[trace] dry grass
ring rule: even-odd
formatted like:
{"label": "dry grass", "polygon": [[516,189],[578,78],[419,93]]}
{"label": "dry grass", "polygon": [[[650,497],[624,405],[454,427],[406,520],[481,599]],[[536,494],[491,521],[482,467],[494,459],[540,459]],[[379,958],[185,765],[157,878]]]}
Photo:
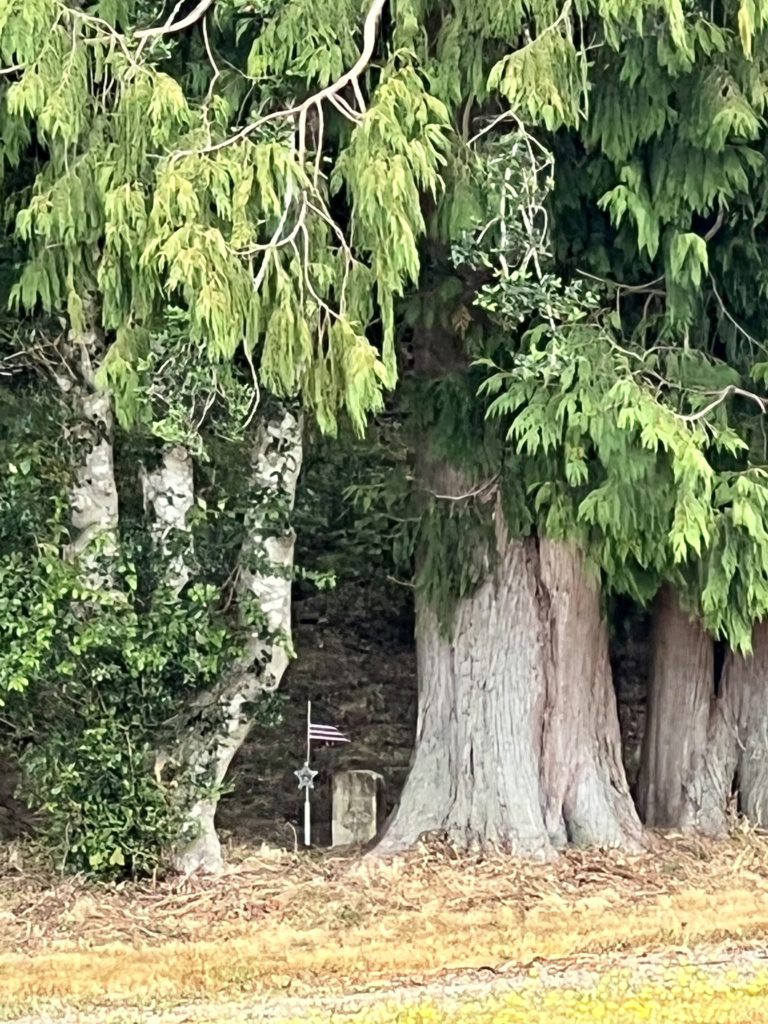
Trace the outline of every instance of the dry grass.
{"label": "dry grass", "polygon": [[80,1002],[180,1001],[217,995],[332,994],[430,982],[449,969],[501,971],[539,961],[568,963],[585,954],[687,949],[706,943],[762,946],[768,931],[768,840],[754,832],[742,832],[720,844],[680,838],[655,838],[655,852],[638,857],[570,852],[553,865],[535,865],[502,857],[458,859],[448,850],[424,849],[392,862],[297,855],[271,850],[241,858],[222,879],[167,881],[153,885],[93,886],[79,879],[53,880],[11,861],[0,867],[0,1003],[9,1012],[52,999]]}

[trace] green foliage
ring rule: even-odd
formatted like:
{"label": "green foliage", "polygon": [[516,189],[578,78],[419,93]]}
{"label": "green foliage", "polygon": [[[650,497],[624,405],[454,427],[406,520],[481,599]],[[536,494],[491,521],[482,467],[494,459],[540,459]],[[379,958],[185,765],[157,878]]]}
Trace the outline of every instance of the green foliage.
{"label": "green foliage", "polygon": [[[753,621],[766,615],[765,546],[761,531],[765,461],[759,364],[764,359],[765,285],[762,280],[764,204],[759,201],[764,177],[764,13],[734,6],[716,14],[674,4],[580,8],[579,32],[570,5],[539,19],[529,41],[496,61],[488,82],[523,112],[527,125],[502,114],[474,139],[470,156],[451,164],[451,187],[434,225],[466,287],[455,308],[467,340],[479,331],[487,340],[464,348],[488,374],[479,401],[491,400],[489,415],[502,424],[514,456],[514,475],[497,460],[494,473],[517,481],[509,508],[513,532],[524,532],[531,516],[542,533],[572,538],[588,548],[610,587],[646,601],[664,580],[673,580],[714,632],[747,649]],[[465,458],[453,428],[438,426],[444,457],[459,467]],[[440,591],[440,552],[427,560]],[[487,540],[479,539],[478,564],[487,563]],[[498,146],[508,149],[501,167],[492,158]]]}
{"label": "green foliage", "polygon": [[[543,123],[550,130],[563,126],[576,127],[581,119],[583,97],[587,90],[587,71],[586,56],[578,51],[569,31],[560,32],[554,22],[527,44],[504,58],[491,70],[488,81],[489,89],[499,91],[509,103],[510,107],[527,121]],[[567,23],[567,15],[570,5],[566,3],[558,21]]]}
{"label": "green foliage", "polygon": [[268,78],[274,79],[276,89],[283,90],[294,81],[302,92],[313,86],[325,87],[340,77],[357,60],[359,45],[356,36],[362,5],[358,0],[326,0],[308,5],[300,0],[290,0],[274,4],[268,14],[264,31],[257,36],[251,47],[247,63],[247,74],[258,82]]}
{"label": "green foliage", "polygon": [[[254,624],[268,650],[288,639],[269,631],[263,609],[234,600],[233,568],[269,571],[263,554],[241,551],[248,517],[278,535],[290,526],[290,500],[279,479],[250,495],[248,443],[268,419],[271,396],[303,406],[309,423],[341,444],[307,467],[298,524],[346,544],[352,562],[396,571],[414,562],[417,586],[447,620],[454,603],[482,582],[494,564],[496,512],[517,536],[536,530],[585,544],[612,588],[646,600],[663,580],[673,580],[713,630],[746,647],[752,620],[768,614],[764,402],[768,284],[765,141],[768,8],[756,0],[712,8],[670,0],[579,3],[401,0],[380,10],[358,0],[222,0],[185,32],[140,37],[137,30],[163,21],[159,3],[4,0],[0,4],[0,184],[8,239],[1,244],[2,282],[16,313],[63,326],[55,341],[23,336],[21,374],[0,398],[0,692],[22,737],[27,786],[68,863],[104,872],[147,871],[178,828],[180,802],[153,778],[151,762],[170,722],[215,732],[217,721],[194,721],[191,697],[222,683]],[[93,386],[109,392],[120,424],[115,446],[121,521],[113,537],[87,554],[109,584],[95,590],[86,564],[69,561],[69,490],[84,453],[76,421]],[[194,458],[196,504],[188,532],[158,544],[140,502],[136,471],[161,457],[163,445],[182,445]],[[383,419],[366,435],[398,373],[397,341],[416,366],[411,431]],[[178,596],[169,593],[166,561],[178,547],[190,561],[190,581]],[[53,377],[69,398],[47,419],[40,397]],[[323,580],[341,569],[315,541],[312,570]],[[212,779],[177,779],[177,792],[206,793]]]}
{"label": "green foliage", "polygon": [[[19,761],[24,774],[23,796],[44,816],[44,835],[65,868],[103,874],[146,873],[152,870],[177,837],[185,809],[155,779],[152,771],[154,756],[180,706],[203,685],[214,683],[238,651],[237,642],[216,610],[217,589],[197,586],[180,598],[157,591],[140,602],[135,595],[138,584],[135,565],[129,562],[121,567],[119,593],[85,592],[76,567],[48,562],[36,599],[38,604],[55,604],[46,649],[30,679],[22,707],[7,704],[18,729],[24,723],[33,741],[25,744]],[[91,614],[82,616],[83,604],[89,605]]]}
{"label": "green foliage", "polygon": [[[140,335],[136,332],[127,340],[125,331],[118,329],[115,342],[107,354],[96,381],[118,397],[116,405],[120,422],[124,428],[139,427],[170,446],[182,445],[197,459],[209,460],[211,456],[208,450],[214,437],[236,444],[242,442],[255,413],[258,395],[254,393],[253,378],[247,367],[209,360],[192,338],[187,315],[184,311],[172,308],[167,311],[162,331]],[[130,352],[128,361],[122,356],[126,346]]]}
{"label": "green foliage", "polygon": [[412,505],[412,465],[401,418],[393,414],[371,424],[364,439],[344,434],[331,443],[321,437],[308,445],[293,522],[297,533],[297,561],[303,578],[324,586],[351,581],[410,574],[413,551],[413,535],[419,522]]}
{"label": "green foliage", "polygon": [[[231,473],[225,493],[213,480],[201,477],[200,506],[190,520],[195,557],[189,561],[195,579],[179,594],[167,587],[165,561],[152,537],[137,492],[137,478],[123,474],[119,558],[104,549],[100,558],[114,584],[107,589],[88,580],[95,552],[88,551],[88,569],[65,556],[70,534],[68,493],[81,452],[70,414],[53,392],[21,382],[16,389],[0,388],[0,607],[0,704],[4,705],[2,744],[18,761],[23,773],[23,796],[43,815],[43,837],[64,867],[104,875],[143,874],[156,868],[177,837],[188,807],[182,796],[189,781],[180,773],[161,785],[152,769],[158,749],[178,742],[179,714],[201,690],[214,687],[235,663],[254,624],[259,628],[258,612],[236,620],[224,585],[243,540],[243,442],[207,434],[204,444]],[[118,447],[118,469],[152,459],[152,442],[134,435]],[[255,719],[274,725],[280,702],[266,694],[250,711]],[[172,558],[177,545],[170,537],[165,558]],[[187,534],[177,539],[189,550]]]}
{"label": "green foliage", "polygon": [[527,463],[527,489],[542,530],[551,536],[577,538],[602,568],[609,587],[647,602],[663,579],[673,579],[700,611],[709,628],[740,648],[749,649],[752,621],[768,614],[765,566],[768,538],[761,526],[767,493],[765,471],[748,463],[748,443],[730,425],[731,416],[723,403],[706,418],[707,402],[735,384],[732,368],[697,354],[675,351],[647,352],[631,341],[620,343],[610,322],[598,321],[553,329],[545,323],[525,334],[509,369],[496,368],[481,388],[492,400],[488,415],[507,423],[508,440]]}
{"label": "green foliage", "polygon": [[[0,613],[3,647],[0,670],[7,716],[14,724],[14,734],[4,736],[6,745],[19,748],[24,780],[23,794],[34,808],[43,812],[44,837],[67,868],[104,874],[145,873],[156,867],[176,839],[188,805],[177,797],[188,781],[177,773],[169,787],[158,782],[153,773],[154,756],[164,743],[176,743],[180,709],[203,689],[213,687],[241,654],[243,636],[222,608],[219,586],[200,582],[186,588],[180,597],[142,573],[142,551],[137,547],[137,560],[125,559],[117,569],[118,590],[88,590],[77,567],[47,552],[36,560],[10,555],[0,563]],[[251,710],[254,718],[273,725],[278,704],[268,695]]]}
{"label": "green foliage", "polygon": [[[187,317],[188,339],[177,347],[195,346],[212,365],[244,352],[254,363],[259,384],[282,396],[300,394],[323,431],[335,433],[339,416],[347,412],[358,433],[396,379],[393,300],[419,276],[418,242],[424,231],[421,197],[437,193],[451,133],[446,110],[410,62],[397,61],[365,89],[370,104],[364,114],[333,98],[311,101],[312,90],[328,87],[358,59],[363,13],[360,3],[308,5],[294,2],[261,5],[244,19],[223,8],[211,29],[214,49],[232,55],[224,72],[209,44],[190,53],[174,38],[137,47],[125,28],[127,11],[100,7],[98,13],[39,0],[27,5],[9,1],[3,9],[0,60],[20,68],[0,90],[4,124],[0,163],[14,168],[25,162],[29,183],[10,192],[9,208],[26,255],[12,298],[19,308],[66,314],[78,330],[85,329],[84,295],[94,295],[100,321],[112,337],[104,373],[124,423],[135,419],[138,378],[145,374],[146,335],[161,330],[168,305],[179,305]],[[351,202],[337,213],[326,186],[326,162],[331,160],[331,190],[344,190]],[[366,327],[379,316],[385,329],[379,346],[366,339]],[[346,124],[327,115],[334,104],[346,113]],[[33,138],[46,147],[44,159],[31,155]],[[243,46],[250,46],[245,73],[237,70]],[[307,97],[299,114],[296,97]]]}
{"label": "green foliage", "polygon": [[374,106],[353,133],[348,147],[336,161],[330,186],[338,188],[345,183],[353,205],[351,231],[357,245],[369,255],[384,332],[382,354],[386,380],[389,386],[394,385],[396,368],[394,349],[394,298],[402,294],[407,284],[417,282],[419,271],[418,241],[424,230],[421,203],[424,192],[436,198],[440,185],[440,172],[448,145],[448,113],[442,102],[430,94],[418,73],[409,66],[382,79],[374,96]]}
{"label": "green foliage", "polygon": [[436,611],[441,628],[448,630],[458,601],[470,595],[485,580],[495,563],[497,494],[503,499],[511,528],[525,534],[531,522],[522,507],[507,507],[518,468],[505,457],[502,434],[485,414],[485,405],[477,400],[477,387],[483,376],[472,370],[466,374],[452,374],[431,382],[420,382],[412,398],[413,412],[409,423],[413,442],[419,452],[411,515],[417,514],[416,527],[410,530],[411,553],[415,565],[414,584]]}

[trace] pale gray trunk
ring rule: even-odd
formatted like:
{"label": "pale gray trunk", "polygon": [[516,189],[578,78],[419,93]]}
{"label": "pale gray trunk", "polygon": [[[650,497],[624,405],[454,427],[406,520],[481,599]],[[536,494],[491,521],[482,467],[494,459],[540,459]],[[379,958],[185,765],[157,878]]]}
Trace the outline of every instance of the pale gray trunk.
{"label": "pale gray trunk", "polygon": [[295,537],[288,518],[293,506],[302,456],[302,435],[299,414],[284,405],[276,405],[273,413],[262,420],[253,453],[251,503],[246,522],[247,537],[242,548],[237,585],[239,600],[253,599],[262,613],[262,624],[253,627],[243,658],[215,691],[201,696],[195,704],[192,717],[172,761],[187,773],[189,792],[201,794],[192,800],[185,832],[193,838],[181,845],[176,855],[176,866],[185,873],[198,870],[213,872],[222,868],[222,853],[214,822],[218,798],[217,793],[234,756],[246,738],[253,720],[249,705],[265,692],[274,691],[279,685],[291,657],[291,594]]}
{"label": "pale gray trunk", "polygon": [[768,623],[754,627],[752,654],[727,653],[717,688],[714,680],[713,642],[699,622],[682,610],[671,588],[665,588],[656,603],[654,626],[654,657],[650,683],[648,712],[638,792],[639,807],[646,824],[722,836],[728,829],[728,805],[737,790],[742,812],[757,825],[768,825]]}
{"label": "pale gray trunk", "polygon": [[461,847],[495,847],[526,856],[548,858],[567,842],[639,849],[642,832],[630,796],[621,761],[618,718],[609,667],[606,625],[601,613],[599,585],[587,572],[581,555],[570,545],[533,539],[512,540],[497,509],[497,562],[489,578],[470,596],[459,603],[449,635],[442,634],[432,608],[417,600],[417,642],[419,681],[419,713],[412,767],[398,806],[387,827],[377,852],[391,852],[414,844],[424,833],[443,835]]}
{"label": "pale gray trunk", "polygon": [[151,532],[158,551],[166,561],[166,578],[168,584],[178,595],[191,578],[190,561],[192,543],[188,517],[195,501],[193,461],[184,446],[175,446],[165,450],[159,465],[150,472],[143,468],[140,474],[145,510],[153,514]]}
{"label": "pale gray trunk", "polygon": [[112,562],[117,551],[118,499],[113,460],[114,419],[110,396],[96,387],[93,363],[101,349],[101,338],[95,330],[82,334],[70,333],[68,347],[72,362],[78,365],[79,373],[76,382],[61,377],[60,384],[67,393],[75,411],[74,439],[82,448],[81,460],[76,469],[75,480],[70,493],[71,521],[75,536],[66,553],[68,558],[79,560],[90,584],[96,588],[113,587]]}
{"label": "pale gray trunk", "polygon": [[501,536],[496,570],[472,596],[460,602],[449,637],[442,633],[434,611],[420,595],[416,602],[416,633],[419,694],[417,731],[411,768],[397,808],[377,849],[385,853],[413,845],[423,833],[444,835],[461,847],[493,845],[537,857],[546,857],[552,849],[545,825],[540,790],[539,751],[544,728],[546,639],[541,630],[541,594],[537,585],[538,557],[535,542],[511,542]]}

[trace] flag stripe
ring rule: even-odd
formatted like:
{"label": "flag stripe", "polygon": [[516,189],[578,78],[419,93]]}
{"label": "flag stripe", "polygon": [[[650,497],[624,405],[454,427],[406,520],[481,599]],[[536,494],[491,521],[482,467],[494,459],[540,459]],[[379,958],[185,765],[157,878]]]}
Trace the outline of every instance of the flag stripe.
{"label": "flag stripe", "polygon": [[349,742],[348,738],[342,734],[339,730],[332,726],[320,725],[321,724],[309,723],[309,735],[310,739],[340,742]]}

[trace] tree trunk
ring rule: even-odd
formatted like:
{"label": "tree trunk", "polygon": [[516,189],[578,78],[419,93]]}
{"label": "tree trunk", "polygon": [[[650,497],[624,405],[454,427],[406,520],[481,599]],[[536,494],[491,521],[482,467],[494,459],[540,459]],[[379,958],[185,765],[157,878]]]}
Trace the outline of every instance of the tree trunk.
{"label": "tree trunk", "polygon": [[186,873],[194,871],[217,872],[222,866],[221,846],[214,825],[219,789],[235,754],[245,740],[252,723],[251,705],[262,694],[277,689],[292,655],[291,638],[291,596],[294,537],[289,521],[294,502],[302,455],[301,421],[297,413],[284,405],[275,403],[273,411],[262,420],[252,458],[252,499],[246,522],[247,537],[241,552],[237,589],[242,608],[250,598],[260,610],[259,623],[252,626],[243,657],[213,693],[204,694],[196,701],[172,761],[186,779],[183,791],[190,796],[185,830],[174,860],[178,869]]}
{"label": "tree trunk", "polygon": [[550,639],[552,660],[548,673],[547,715],[545,720],[543,776],[547,830],[558,846],[566,839],[577,846],[641,848],[641,827],[630,795],[622,761],[619,721],[610,665],[607,624],[604,617],[598,580],[591,576],[580,553],[571,545],[541,540],[539,545],[541,579],[550,603],[545,627]]}
{"label": "tree trunk", "polygon": [[191,537],[188,520],[188,515],[194,504],[194,481],[193,462],[187,450],[180,445],[164,450],[160,465],[150,472],[142,468],[141,479],[145,510],[153,512],[152,532],[157,549],[167,561],[166,574],[167,584],[179,595],[191,577],[189,558],[191,551]]}
{"label": "tree trunk", "polygon": [[718,800],[714,792],[721,783],[713,774],[708,782],[702,757],[707,751],[710,728],[714,723],[714,654],[712,641],[701,624],[682,609],[672,588],[665,586],[657,598],[654,613],[652,645],[653,655],[649,684],[647,712],[637,796],[641,816],[647,826],[679,828],[696,825],[706,805],[708,815]]}
{"label": "tree trunk", "polygon": [[601,613],[599,589],[575,548],[566,544],[533,539],[511,540],[499,509],[496,510],[498,559],[489,578],[457,607],[449,636],[440,630],[435,614],[422,598],[417,599],[417,633],[419,704],[416,743],[410,772],[398,806],[386,828],[377,852],[389,853],[413,844],[424,832],[442,835],[461,847],[493,847],[536,858],[548,858],[567,843],[640,849],[642,835],[621,764],[619,724],[609,665],[607,629]]}
{"label": "tree trunk", "polygon": [[62,380],[62,386],[69,394],[76,414],[75,439],[82,447],[83,452],[70,495],[71,520],[75,535],[66,553],[68,558],[79,560],[90,584],[96,588],[113,586],[112,562],[117,551],[118,497],[114,471],[113,452],[114,420],[110,396],[95,386],[93,362],[101,348],[101,339],[95,330],[80,335],[72,333],[69,340],[71,360],[80,367],[79,380]]}
{"label": "tree trunk", "polygon": [[768,829],[768,621],[756,625],[753,631],[751,655],[732,654],[726,663],[726,683],[731,694],[730,705],[733,710],[724,725],[732,739],[738,761],[739,802],[742,813],[754,824]]}
{"label": "tree trunk", "polygon": [[639,809],[647,825],[697,831],[716,836],[727,832],[729,800],[737,792],[741,811],[756,825],[768,826],[768,622],[755,625],[751,655],[728,652],[716,687],[714,675],[713,644],[701,625],[682,611],[671,589],[664,589],[657,602],[654,629],[654,656],[638,794]]}

